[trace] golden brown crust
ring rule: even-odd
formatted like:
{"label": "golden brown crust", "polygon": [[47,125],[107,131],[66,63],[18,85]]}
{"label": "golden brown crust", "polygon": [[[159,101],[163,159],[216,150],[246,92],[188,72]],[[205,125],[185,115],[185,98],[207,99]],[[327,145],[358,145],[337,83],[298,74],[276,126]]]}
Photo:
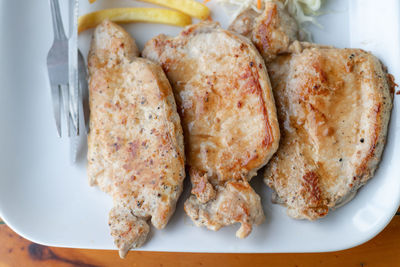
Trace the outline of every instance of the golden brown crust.
{"label": "golden brown crust", "polygon": [[208,180],[207,174],[205,173],[201,174],[199,173],[195,170],[191,169],[189,172],[192,184],[192,189],[191,193],[196,196],[196,197],[200,203],[206,203],[211,200],[215,199],[216,193],[212,185]]}
{"label": "golden brown crust", "polygon": [[[190,168],[194,196],[185,203],[185,211],[193,218],[200,215],[202,224],[215,230],[224,225],[240,222],[248,231],[241,230],[237,233],[243,237],[250,232],[252,224],[262,221],[258,216],[263,216],[260,204],[251,205],[244,200],[240,201],[250,213],[242,215],[248,219],[227,218],[222,222],[214,222],[221,219],[215,213],[219,213],[221,198],[231,199],[233,191],[226,191],[227,182],[233,185],[235,181],[241,184],[247,183],[260,167],[265,165],[277,148],[279,140],[279,131],[272,92],[264,63],[255,48],[247,39],[232,32],[221,29],[218,24],[206,22],[186,27],[178,37],[171,38],[161,35],[148,42],[145,47],[143,55],[161,64],[173,87],[185,135],[187,162]],[[249,201],[259,202],[259,198],[248,185],[243,193]]]}
{"label": "golden brown crust", "polygon": [[289,15],[280,2],[271,2],[267,1],[261,15],[250,9],[246,10],[237,17],[229,27],[229,29],[248,37],[254,44],[260,52],[264,59],[267,63],[275,58],[277,55],[289,52],[291,44],[298,39],[298,27],[296,21]]}
{"label": "golden brown crust", "polygon": [[124,258],[130,249],[142,246],[146,240],[148,234],[150,230],[150,228],[146,221],[139,218],[133,215],[129,209],[122,207],[115,207],[110,210],[109,216],[109,220],[114,223],[110,223],[110,228],[111,236],[114,238],[116,247],[119,248],[119,254],[121,258]]}
{"label": "golden brown crust", "polygon": [[296,41],[297,29],[288,13],[278,3],[268,3],[261,16],[251,11],[244,11],[230,27],[239,33],[243,33],[253,41],[266,61],[276,101],[282,136],[279,149],[268,165],[265,174],[265,182],[276,191],[274,200],[287,206],[289,215],[296,218],[316,219],[325,216],[331,208],[344,203],[346,199],[353,196],[356,190],[372,177],[380,159],[386,138],[387,127],[393,98],[393,81],[384,68],[374,56],[361,50],[353,49],[335,49],[331,47]]}
{"label": "golden brown crust", "polygon": [[297,54],[280,56],[269,65],[269,72],[276,99],[278,114],[281,125],[282,138],[279,150],[271,160],[265,172],[265,182],[276,191],[278,197],[288,208],[288,214],[296,218],[316,219],[324,216],[333,208],[372,177],[380,160],[385,141],[393,98],[391,91],[391,82],[379,61],[372,55],[361,50],[349,49],[322,48],[314,45],[314,48],[308,48]]}
{"label": "golden brown crust", "polygon": [[153,225],[158,229],[164,228],[175,209],[176,202],[181,193],[184,176],[184,151],[182,130],[171,87],[160,66],[146,59],[138,58],[135,44],[131,37],[119,25],[106,21],[95,29],[89,60],[90,83],[89,81],[91,115],[90,120],[90,133],[88,137],[88,173],[90,184],[98,186],[113,197],[114,207],[110,213],[109,222],[115,242],[123,256],[130,248],[142,245],[149,231],[146,221],[150,218]]}
{"label": "golden brown crust", "polygon": [[199,203],[198,199],[193,195],[189,197],[185,203],[185,211],[197,226],[206,226],[207,228],[215,231],[224,226],[236,223],[240,223],[241,225],[240,229],[236,232],[236,236],[240,238],[245,238],[251,233],[253,225],[261,224],[264,220],[264,217],[262,208],[260,198],[246,181],[232,181],[225,183],[224,188],[217,190],[215,200],[204,203]]}

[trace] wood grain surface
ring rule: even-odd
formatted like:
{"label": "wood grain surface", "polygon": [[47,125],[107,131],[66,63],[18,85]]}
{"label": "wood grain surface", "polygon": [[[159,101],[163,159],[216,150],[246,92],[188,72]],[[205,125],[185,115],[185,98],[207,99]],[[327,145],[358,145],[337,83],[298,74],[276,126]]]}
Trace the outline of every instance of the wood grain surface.
{"label": "wood grain surface", "polygon": [[125,260],[119,259],[117,251],[72,249],[47,247],[36,244],[24,239],[16,234],[4,224],[0,225],[0,267],[11,266],[62,266],[81,266],[85,267],[112,266],[138,266],[142,267],[153,266],[166,267],[171,266],[176,267],[185,266],[216,266],[220,267],[227,266],[249,266],[253,267],[264,266],[322,266],[326,267],[333,266],[400,266],[400,217],[399,212],[384,230],[372,240],[358,247],[339,252],[323,253],[291,254],[222,254],[188,253],[143,252],[131,251]]}

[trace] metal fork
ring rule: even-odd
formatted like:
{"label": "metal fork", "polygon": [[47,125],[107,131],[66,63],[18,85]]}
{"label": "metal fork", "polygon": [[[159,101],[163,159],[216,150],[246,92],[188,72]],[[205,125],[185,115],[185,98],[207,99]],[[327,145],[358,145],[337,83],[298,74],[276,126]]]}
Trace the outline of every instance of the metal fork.
{"label": "metal fork", "polygon": [[61,103],[63,103],[63,108],[66,118],[67,132],[70,137],[70,129],[71,121],[69,109],[69,93],[68,50],[68,40],[65,33],[58,0],[50,0],[54,34],[54,41],[47,57],[47,65],[51,88],[51,92],[53,104],[53,111],[56,123],[56,125],[59,137],[61,137]]}

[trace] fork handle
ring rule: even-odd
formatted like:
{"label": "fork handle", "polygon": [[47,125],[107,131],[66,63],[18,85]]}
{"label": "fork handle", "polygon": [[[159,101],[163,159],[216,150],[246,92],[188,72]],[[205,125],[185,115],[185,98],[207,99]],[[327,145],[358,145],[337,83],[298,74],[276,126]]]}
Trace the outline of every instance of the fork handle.
{"label": "fork handle", "polygon": [[67,39],[65,33],[60,10],[59,1],[57,0],[49,0],[50,2],[52,18],[54,34],[55,39],[61,40],[65,40]]}

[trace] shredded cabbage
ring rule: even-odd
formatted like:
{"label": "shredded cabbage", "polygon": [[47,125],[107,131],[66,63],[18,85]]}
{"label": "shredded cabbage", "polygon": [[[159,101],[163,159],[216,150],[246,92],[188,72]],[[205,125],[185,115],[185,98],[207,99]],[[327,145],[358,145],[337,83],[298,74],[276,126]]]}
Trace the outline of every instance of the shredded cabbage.
{"label": "shredded cabbage", "polygon": [[320,9],[321,5],[321,1],[319,0],[286,0],[285,4],[287,7],[289,13],[295,18],[299,25],[301,25],[307,22],[310,22],[319,25],[316,20],[313,16],[317,15],[317,11]]}
{"label": "shredded cabbage", "polygon": [[[322,27],[317,21],[314,17],[322,14],[318,11],[321,7],[323,0],[278,0],[281,2],[287,7],[288,11],[295,19],[298,23],[301,28],[302,33],[305,35],[305,39],[311,39],[310,33],[306,31],[302,26],[306,23],[311,23],[316,25]],[[217,0],[215,1],[223,7],[230,17],[230,22],[236,19],[238,15],[248,8],[251,8],[260,14],[262,10],[257,8],[257,0]],[[263,0],[266,1],[275,1],[273,0]]]}
{"label": "shredded cabbage", "polygon": [[263,11],[259,9],[258,10],[256,0],[216,0],[216,3],[220,4],[228,14],[230,17],[230,23],[232,23],[237,17],[241,13],[245,10],[249,8],[250,8],[257,12],[257,13],[261,13]]}
{"label": "shredded cabbage", "polygon": [[314,15],[318,14],[317,12],[321,7],[321,0],[298,0],[298,1],[303,8],[304,13],[309,15],[310,14]]}

